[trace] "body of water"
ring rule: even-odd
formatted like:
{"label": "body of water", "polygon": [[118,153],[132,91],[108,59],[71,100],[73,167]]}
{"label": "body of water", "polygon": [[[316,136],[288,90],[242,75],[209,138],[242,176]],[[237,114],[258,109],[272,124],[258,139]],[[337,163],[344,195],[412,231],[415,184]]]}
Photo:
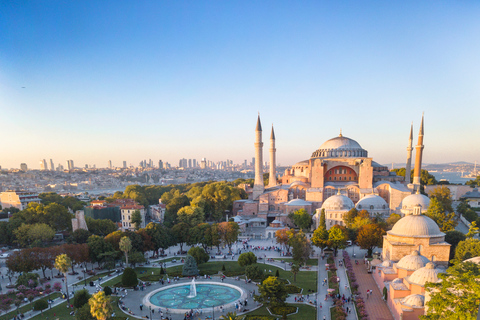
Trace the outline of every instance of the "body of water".
{"label": "body of water", "polygon": [[457,184],[461,183],[462,184],[470,180],[474,180],[474,178],[461,178],[462,173],[460,172],[428,172],[431,174],[439,181],[443,179],[448,180],[450,183]]}

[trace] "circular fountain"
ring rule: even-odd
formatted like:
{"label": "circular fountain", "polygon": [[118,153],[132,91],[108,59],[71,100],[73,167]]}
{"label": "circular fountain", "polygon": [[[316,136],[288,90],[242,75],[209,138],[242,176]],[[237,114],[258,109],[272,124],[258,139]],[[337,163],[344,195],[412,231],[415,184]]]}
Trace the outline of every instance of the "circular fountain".
{"label": "circular fountain", "polygon": [[196,283],[193,279],[191,283],[177,284],[158,289],[145,296],[144,301],[144,305],[154,308],[160,308],[165,311],[167,308],[170,313],[184,313],[193,309],[209,309],[222,307],[227,308],[233,306],[235,302],[241,299],[246,299],[247,295],[244,290],[239,287],[225,283],[207,282]]}

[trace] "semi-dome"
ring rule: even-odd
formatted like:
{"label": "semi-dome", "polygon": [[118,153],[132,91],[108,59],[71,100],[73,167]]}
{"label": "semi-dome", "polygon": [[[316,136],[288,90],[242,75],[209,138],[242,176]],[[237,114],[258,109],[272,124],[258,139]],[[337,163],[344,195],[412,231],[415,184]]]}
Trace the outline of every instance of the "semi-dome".
{"label": "semi-dome", "polygon": [[392,283],[398,284],[402,284],[403,282],[404,281],[400,278],[394,278],[396,279],[392,280]]}
{"label": "semi-dome", "polygon": [[429,263],[429,259],[419,254],[419,252],[415,250],[409,255],[404,256],[396,265],[397,268],[406,269],[404,270],[412,271],[417,270],[426,266],[427,263]]}
{"label": "semi-dome", "polygon": [[399,236],[412,237],[428,237],[445,236],[445,234],[441,232],[438,226],[435,221],[428,217],[423,215],[407,215],[396,222],[391,231],[387,231],[387,235],[388,234]]}
{"label": "semi-dome", "polygon": [[284,205],[291,206],[307,206],[312,205],[312,203],[304,200],[302,199],[293,199],[291,200]]}
{"label": "semi-dome", "polygon": [[354,140],[343,136],[341,133],[339,136],[326,141],[321,145],[319,149],[312,153],[312,158],[316,158],[349,157],[367,157],[368,155],[367,151],[362,148],[359,143]]}
{"label": "semi-dome", "polygon": [[383,198],[378,195],[370,194],[361,199],[357,202],[356,207],[359,210],[383,210],[388,209],[388,205],[387,203]]}
{"label": "semi-dome", "polygon": [[352,200],[346,196],[339,194],[331,196],[325,200],[321,208],[327,210],[347,210],[347,211],[353,208],[354,208],[354,204]]}
{"label": "semi-dome", "polygon": [[426,264],[426,266],[417,270],[409,276],[408,281],[411,283],[416,284],[422,286],[424,286],[426,282],[438,282],[439,280],[438,275],[441,271],[437,269],[435,269],[434,263],[430,262]]}
{"label": "semi-dome", "polygon": [[422,194],[418,193],[407,196],[403,199],[401,205],[401,210],[406,214],[411,214],[414,212],[414,208],[418,206],[422,207],[421,208],[421,213],[423,213],[427,212],[430,203],[430,199],[426,196]]}
{"label": "semi-dome", "polygon": [[412,307],[424,307],[425,301],[425,296],[420,294],[412,294],[408,296],[407,296],[401,300],[402,304]]}

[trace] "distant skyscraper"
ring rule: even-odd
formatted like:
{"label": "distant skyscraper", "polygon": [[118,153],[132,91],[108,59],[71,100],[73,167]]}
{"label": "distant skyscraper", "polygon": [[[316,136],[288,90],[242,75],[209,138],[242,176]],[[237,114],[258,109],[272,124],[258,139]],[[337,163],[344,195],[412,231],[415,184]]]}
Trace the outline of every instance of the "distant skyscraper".
{"label": "distant skyscraper", "polygon": [[54,164],[52,159],[50,159],[50,170],[53,171],[55,170]]}
{"label": "distant skyscraper", "polygon": [[64,167],[60,164],[59,164],[56,169],[56,171],[63,171],[64,169]]}
{"label": "distant skyscraper", "polygon": [[161,160],[160,159],[158,165],[159,169],[163,169],[163,161]]}
{"label": "distant skyscraper", "polygon": [[188,168],[192,168],[192,159],[188,159]]}
{"label": "distant skyscraper", "polygon": [[123,161],[123,167],[124,169],[127,168],[127,162],[125,161]]}
{"label": "distant skyscraper", "polygon": [[44,159],[40,161],[40,170],[44,171],[48,170],[47,163],[45,159]]}
{"label": "distant skyscraper", "polygon": [[74,169],[74,164],[73,160],[67,160],[67,170],[69,170],[69,171]]}
{"label": "distant skyscraper", "polygon": [[20,169],[25,172],[28,171],[28,167],[26,163],[21,163],[20,165]]}
{"label": "distant skyscraper", "polygon": [[112,162],[110,159],[108,162],[108,168],[110,168],[111,170],[112,166]]}
{"label": "distant skyscraper", "polygon": [[202,158],[201,160],[200,167],[201,169],[205,169],[207,165],[207,162],[205,158]]}

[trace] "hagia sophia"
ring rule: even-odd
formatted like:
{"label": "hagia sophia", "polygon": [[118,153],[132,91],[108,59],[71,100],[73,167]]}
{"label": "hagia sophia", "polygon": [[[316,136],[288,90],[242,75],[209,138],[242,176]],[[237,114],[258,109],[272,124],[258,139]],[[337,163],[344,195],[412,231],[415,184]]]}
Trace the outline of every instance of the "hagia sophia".
{"label": "hagia sophia", "polygon": [[309,159],[301,161],[286,170],[281,178],[277,180],[275,159],[276,155],[274,128],[271,129],[270,146],[269,184],[264,188],[263,173],[263,149],[261,120],[259,115],[255,131],[255,181],[248,200],[235,201],[233,209],[234,219],[239,224],[244,235],[252,237],[273,238],[277,230],[294,226],[288,217],[289,213],[303,208],[311,214],[314,222],[312,229],[317,228],[321,211],[325,210],[327,230],[334,225],[344,225],[343,217],[350,209],[367,210],[372,217],[379,216],[386,219],[394,212],[402,217],[384,237],[381,258],[375,266],[373,277],[381,291],[385,286],[388,291],[387,305],[395,319],[418,319],[425,311],[425,282],[439,282],[437,275],[445,270],[449,260],[450,246],[445,240],[445,235],[431,218],[424,215],[428,208],[430,201],[428,197],[420,193],[420,179],[423,149],[424,121],[422,116],[415,156],[413,183],[409,183],[412,163],[413,139],[413,126],[411,127],[407,148],[406,177],[399,176],[373,160],[358,142],[341,134],[323,143],[317,150],[313,151]]}

